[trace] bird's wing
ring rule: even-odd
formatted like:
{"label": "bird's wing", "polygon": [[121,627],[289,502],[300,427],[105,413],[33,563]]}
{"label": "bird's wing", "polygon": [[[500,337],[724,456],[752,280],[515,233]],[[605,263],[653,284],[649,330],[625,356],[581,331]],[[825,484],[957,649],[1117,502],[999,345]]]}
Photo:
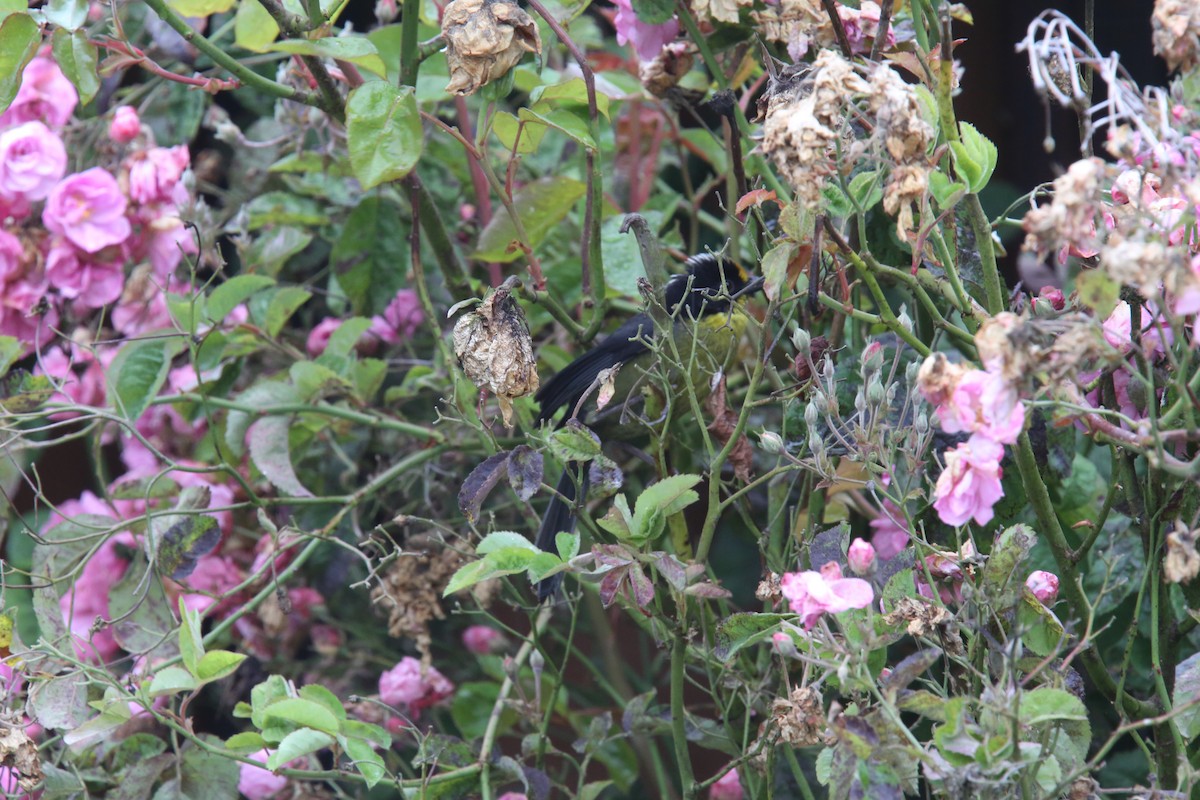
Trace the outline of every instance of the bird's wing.
{"label": "bird's wing", "polygon": [[542,386],[534,398],[540,403],[539,422],[551,419],[559,409],[565,406],[571,412],[602,371],[624,363],[650,350],[641,338],[651,336],[653,332],[653,323],[649,315],[639,314],[627,321],[596,346],[567,365]]}

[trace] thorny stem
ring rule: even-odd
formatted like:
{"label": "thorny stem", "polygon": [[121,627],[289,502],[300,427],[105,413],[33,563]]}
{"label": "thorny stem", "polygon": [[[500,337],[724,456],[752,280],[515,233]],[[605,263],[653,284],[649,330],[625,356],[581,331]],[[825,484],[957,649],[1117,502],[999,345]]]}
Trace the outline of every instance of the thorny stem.
{"label": "thorny stem", "polygon": [[244,65],[188,25],[182,18],[169,8],[164,0],[146,0],[146,5],[164,22],[175,31],[186,41],[210,58],[216,64],[235,76],[243,85],[260,90],[272,96],[291,100],[314,107],[318,105],[313,95],[264,77]]}
{"label": "thorny stem", "polygon": [[[320,99],[318,106],[327,114],[339,122],[345,122],[345,104],[332,77],[319,56],[303,55],[298,57],[300,61],[308,71],[316,84]],[[297,36],[306,32],[307,22],[304,18],[288,12],[278,0],[259,0],[263,7],[272,17],[286,35]]]}
{"label": "thorny stem", "polygon": [[686,651],[687,646],[686,633],[686,621],[681,619],[673,640],[671,655],[670,698],[672,735],[684,798],[690,800],[696,797],[696,785],[690,757],[686,729],[684,694]]}

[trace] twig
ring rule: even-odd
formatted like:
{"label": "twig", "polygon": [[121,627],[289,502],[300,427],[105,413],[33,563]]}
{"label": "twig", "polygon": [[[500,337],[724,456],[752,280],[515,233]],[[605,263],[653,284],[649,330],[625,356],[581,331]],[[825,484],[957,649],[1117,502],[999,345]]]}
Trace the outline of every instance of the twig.
{"label": "twig", "polygon": [[891,18],[893,11],[893,0],[882,0],[880,4],[880,20],[878,24],[876,36],[871,49],[870,60],[874,62],[879,61],[883,45],[887,38],[888,33],[890,29]]}
{"label": "twig", "polygon": [[830,19],[840,46],[846,59],[852,58],[853,52],[847,35],[837,10],[837,4],[832,0],[822,0],[823,5]]}

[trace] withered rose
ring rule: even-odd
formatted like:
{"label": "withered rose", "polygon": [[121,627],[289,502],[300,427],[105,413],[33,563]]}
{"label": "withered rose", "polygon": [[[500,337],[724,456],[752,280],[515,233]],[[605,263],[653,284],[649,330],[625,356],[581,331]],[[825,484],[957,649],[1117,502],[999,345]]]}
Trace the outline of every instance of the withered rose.
{"label": "withered rose", "polygon": [[506,425],[512,425],[512,399],[534,393],[540,386],[530,335],[523,311],[511,292],[511,282],[507,281],[489,295],[476,309],[462,316],[455,325],[453,340],[455,351],[465,373],[476,385],[496,395]]}
{"label": "withered rose", "polygon": [[514,2],[503,0],[454,0],[443,11],[442,32],[447,44],[446,51],[451,79],[446,88],[447,92],[463,95],[472,94],[484,85],[500,78],[517,65],[526,53],[541,54],[540,36],[534,20]]}

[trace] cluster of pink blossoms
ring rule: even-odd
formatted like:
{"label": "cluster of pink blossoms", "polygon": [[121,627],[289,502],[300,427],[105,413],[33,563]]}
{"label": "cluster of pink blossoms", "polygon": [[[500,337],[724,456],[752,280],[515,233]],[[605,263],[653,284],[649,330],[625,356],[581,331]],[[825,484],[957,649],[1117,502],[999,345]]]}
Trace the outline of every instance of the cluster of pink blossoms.
{"label": "cluster of pink blossoms", "polygon": [[971,438],[945,453],[945,466],[936,484],[934,506],[943,522],[957,526],[973,519],[979,525],[987,524],[993,517],[993,506],[1003,495],[1000,463],[1004,455],[1004,445],[1015,443],[1024,426],[1025,410],[1016,388],[1003,375],[999,365],[988,365],[986,370],[970,369],[951,363],[941,353],[930,356],[923,364],[918,377],[918,386],[925,398],[935,406],[935,412],[943,431],[950,433],[969,433]]}
{"label": "cluster of pink blossoms", "polygon": [[[28,64],[15,99],[0,121],[0,334],[16,337],[28,351],[49,342],[59,325],[79,322],[93,310],[116,304],[111,318],[118,331],[131,335],[166,322],[164,294],[183,255],[196,249],[177,213],[189,196],[181,180],[191,161],[186,147],[156,148],[148,131],[139,124],[134,109],[125,107],[113,121],[114,143],[124,148],[114,171],[98,166],[68,174],[67,150],[62,137],[79,100],[75,89],[52,59],[40,55]],[[158,290],[127,297],[127,271],[144,264]],[[147,299],[162,307],[147,318]]]}
{"label": "cluster of pink blossoms", "polygon": [[[391,669],[381,674],[379,681],[379,695],[382,702],[395,708],[410,718],[419,714],[421,710],[438,704],[452,695],[455,689],[454,684],[434,667],[424,667],[420,660],[406,655]],[[388,720],[388,728],[395,731],[405,726],[404,720],[394,717]]]}

